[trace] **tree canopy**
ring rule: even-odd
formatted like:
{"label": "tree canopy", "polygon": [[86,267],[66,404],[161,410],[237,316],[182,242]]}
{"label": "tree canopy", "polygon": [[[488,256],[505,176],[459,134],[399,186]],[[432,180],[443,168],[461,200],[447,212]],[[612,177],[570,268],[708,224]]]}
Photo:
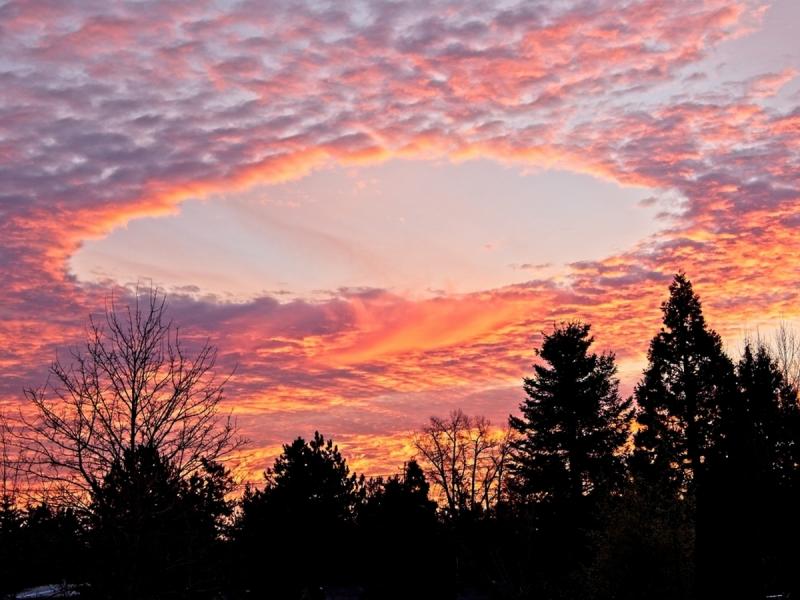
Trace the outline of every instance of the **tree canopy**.
{"label": "tree canopy", "polygon": [[612,489],[621,483],[624,472],[624,462],[620,452],[628,438],[630,402],[619,395],[614,354],[597,354],[589,351],[593,341],[588,324],[573,322],[555,326],[552,332],[544,334],[541,347],[535,352],[542,362],[533,366],[534,376],[525,378],[523,386],[526,396],[520,407],[521,417],[511,416],[510,425],[520,435],[513,445],[511,468],[513,491],[524,501],[536,503],[558,503],[575,504],[602,491]]}
{"label": "tree canopy", "polygon": [[691,283],[684,274],[677,274],[669,288],[669,298],[662,304],[663,324],[660,332],[651,341],[648,353],[648,365],[635,391],[637,406],[634,463],[638,476],[670,480],[674,485],[675,493],[684,493],[702,475],[705,468],[718,457],[722,437],[720,427],[725,404],[732,401],[735,391],[734,369],[732,362],[724,352],[720,336],[706,325],[699,297],[694,292]]}

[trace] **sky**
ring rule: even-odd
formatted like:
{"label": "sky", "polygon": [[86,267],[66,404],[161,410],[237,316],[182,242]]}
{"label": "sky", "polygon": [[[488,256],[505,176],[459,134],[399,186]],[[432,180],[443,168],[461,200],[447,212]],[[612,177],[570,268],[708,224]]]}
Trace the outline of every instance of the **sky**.
{"label": "sky", "polygon": [[169,311],[191,339],[209,339],[220,350],[220,370],[236,370],[224,403],[251,442],[245,462],[253,473],[266,468],[283,443],[317,429],[336,440],[357,471],[390,474],[413,454],[408,435],[432,416],[460,408],[502,424],[522,399],[521,380],[529,371],[541,333],[564,319],[592,322],[597,349],[616,352],[623,389],[629,394],[644,364],[647,344],[660,325],[659,307],[673,273],[685,270],[701,296],[708,319],[733,349],[744,335],[800,318],[800,46],[795,39],[800,7],[794,0],[371,1],[348,2],[0,0],[0,408],[10,412],[24,406],[22,389],[45,382],[49,363],[81,342],[88,316],[102,310],[109,293],[129,297],[137,283],[157,286],[169,295]]}

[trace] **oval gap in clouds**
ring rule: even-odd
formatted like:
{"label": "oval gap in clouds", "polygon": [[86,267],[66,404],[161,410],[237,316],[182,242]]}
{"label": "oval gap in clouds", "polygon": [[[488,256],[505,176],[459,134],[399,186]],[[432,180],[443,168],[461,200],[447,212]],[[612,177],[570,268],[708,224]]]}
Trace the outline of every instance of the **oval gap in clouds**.
{"label": "oval gap in clouds", "polygon": [[656,218],[658,207],[641,200],[654,196],[651,189],[621,186],[586,175],[556,170],[530,172],[483,158],[459,163],[395,159],[379,165],[354,167],[336,166],[321,170],[295,181],[258,187],[202,202],[185,202],[178,216],[139,219],[99,240],[88,240],[69,262],[72,272],[83,282],[111,279],[122,283],[145,279],[170,287],[194,290],[226,299],[243,300],[265,294],[283,298],[324,298],[346,289],[378,288],[409,297],[426,297],[479,291],[554,275],[573,261],[599,259],[626,249],[657,231],[662,224]]}

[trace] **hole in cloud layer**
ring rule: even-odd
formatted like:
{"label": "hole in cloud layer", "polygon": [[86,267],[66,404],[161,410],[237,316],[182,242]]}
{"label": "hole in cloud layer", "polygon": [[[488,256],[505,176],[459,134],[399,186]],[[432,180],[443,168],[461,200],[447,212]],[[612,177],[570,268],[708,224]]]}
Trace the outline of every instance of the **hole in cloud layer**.
{"label": "hole in cloud layer", "polygon": [[461,163],[394,160],[382,164],[352,168],[338,166],[318,171],[302,179],[199,202],[186,202],[177,216],[138,219],[102,239],[87,241],[71,260],[71,271],[84,282],[111,279],[124,283],[144,279],[232,299],[242,299],[265,293],[289,298],[324,296],[343,288],[383,288],[419,297],[482,290],[556,274],[572,261],[598,259],[626,249],[663,226],[656,217],[660,207],[641,200],[654,197],[653,189],[628,187],[566,171],[528,171],[487,160],[474,160]]}

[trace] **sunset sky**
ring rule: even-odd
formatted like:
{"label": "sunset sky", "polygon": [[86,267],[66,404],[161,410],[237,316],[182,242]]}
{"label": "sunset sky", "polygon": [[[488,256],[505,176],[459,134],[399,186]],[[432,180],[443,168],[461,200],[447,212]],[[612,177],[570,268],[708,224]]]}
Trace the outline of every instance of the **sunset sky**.
{"label": "sunset sky", "polygon": [[672,274],[683,269],[702,297],[708,320],[735,354],[743,336],[800,318],[800,7],[798,0],[585,0],[352,2],[0,0],[0,406],[9,411],[23,405],[22,388],[45,382],[49,361],[81,341],[88,315],[102,310],[106,296],[152,283],[170,294],[170,313],[191,339],[208,339],[220,349],[220,369],[237,371],[224,400],[251,441],[247,462],[253,473],[266,467],[281,443],[317,429],[336,440],[356,469],[373,475],[394,472],[413,454],[407,435],[431,416],[459,407],[502,424],[522,399],[521,378],[529,373],[540,332],[559,320],[580,319],[592,323],[598,348],[616,351],[625,393],[635,384]]}

